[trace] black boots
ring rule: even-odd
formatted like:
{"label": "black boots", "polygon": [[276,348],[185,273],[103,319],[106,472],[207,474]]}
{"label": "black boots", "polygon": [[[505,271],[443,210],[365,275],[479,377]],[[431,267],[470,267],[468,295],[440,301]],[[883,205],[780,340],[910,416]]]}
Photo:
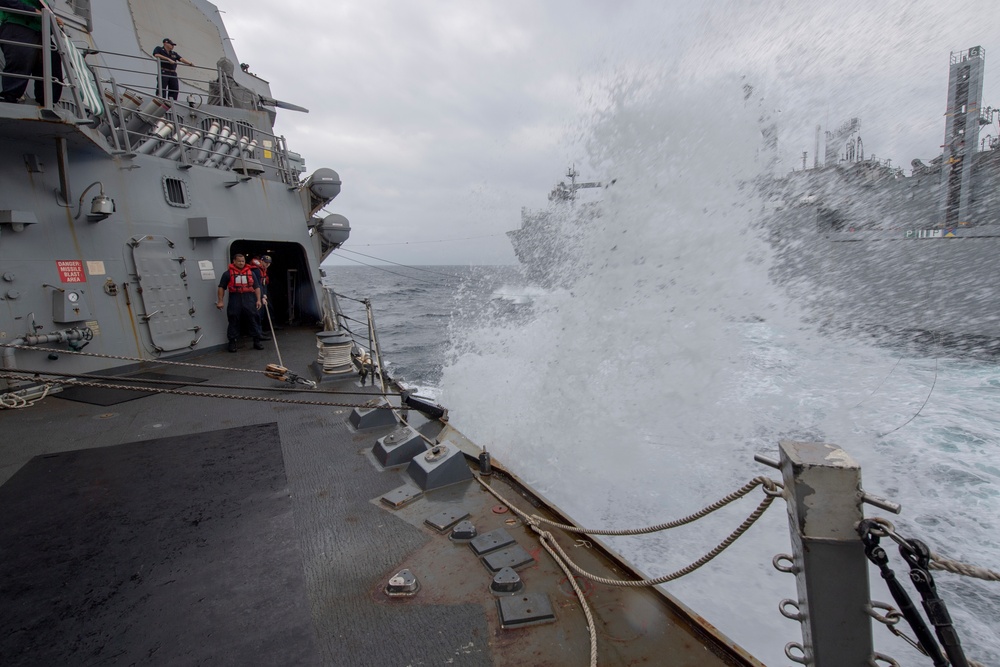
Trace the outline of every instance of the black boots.
{"label": "black boots", "polygon": [[237,341],[234,339],[230,339],[228,345],[228,352],[233,353],[237,352]]}
{"label": "black boots", "polygon": [[254,339],[253,345],[253,349],[258,350],[262,350],[264,349],[264,345],[262,343],[260,339]]}

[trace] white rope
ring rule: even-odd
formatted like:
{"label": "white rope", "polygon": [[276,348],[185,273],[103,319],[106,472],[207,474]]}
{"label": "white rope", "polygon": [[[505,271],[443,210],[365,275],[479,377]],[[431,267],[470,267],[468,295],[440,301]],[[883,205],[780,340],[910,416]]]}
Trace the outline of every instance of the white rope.
{"label": "white rope", "polygon": [[[686,567],[673,573],[654,579],[623,580],[600,577],[584,570],[573,561],[560,546],[551,532],[542,529],[542,523],[577,532],[584,532],[580,528],[550,521],[537,515],[529,515],[514,506],[477,475],[474,479],[487,491],[515,513],[538,535],[542,544],[559,566],[563,569],[577,594],[587,619],[588,629],[591,634],[591,667],[596,667],[596,630],[590,608],[569,569],[584,577],[605,585],[619,587],[642,587],[658,585],[681,577],[697,569],[714,558],[739,538],[764,512],[779,494],[776,483],[765,478],[756,478],[743,488],[695,514],[678,521],[651,527],[659,530],[691,522],[745,494],[758,485],[765,486],[765,497],[758,506],[737,529],[711,551]],[[598,534],[640,534],[652,532],[648,527],[634,531],[592,531]]]}
{"label": "white rope", "polygon": [[933,552],[931,554],[930,569],[946,571],[963,576],[975,578],[987,581],[1000,581],[1000,573],[983,567],[971,565],[963,563],[943,557]]}
{"label": "white rope", "polygon": [[42,387],[42,393],[38,396],[32,399],[27,399],[15,392],[0,394],[0,408],[9,409],[19,409],[32,406],[46,397],[50,392],[52,385],[45,383]]}
{"label": "white rope", "polygon": [[[527,514],[510,503],[487,484],[478,475],[474,478],[483,488],[499,500],[519,517],[538,534],[542,545],[566,575],[580,603],[586,618],[590,640],[590,667],[597,667],[597,639],[595,622],[588,603],[575,578],[569,568],[578,569],[571,563],[567,563],[568,559],[559,547],[551,533],[540,528],[536,516]],[[557,550],[562,556],[557,554]]]}

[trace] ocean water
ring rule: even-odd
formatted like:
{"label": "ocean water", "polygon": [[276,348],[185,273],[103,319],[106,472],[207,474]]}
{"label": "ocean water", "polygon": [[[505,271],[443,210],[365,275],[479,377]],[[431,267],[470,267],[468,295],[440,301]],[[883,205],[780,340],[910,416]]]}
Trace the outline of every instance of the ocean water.
{"label": "ocean water", "polygon": [[[515,267],[336,268],[328,271],[344,294],[372,297],[385,356],[394,375],[436,397],[449,409],[453,423],[580,522],[588,526],[641,527],[688,515],[759,476],[779,474],[753,460],[755,452],[776,458],[780,439],[836,443],[862,465],[864,489],[902,504],[903,514],[891,519],[902,534],[922,539],[944,556],[1000,571],[1000,358],[962,356],[944,348],[895,346],[884,339],[818,330],[824,312],[804,311],[802,301],[772,279],[777,260],[760,218],[765,203],[756,185],[800,167],[802,150],[812,151],[818,122],[828,129],[856,114],[864,116],[866,149],[904,164],[939,152],[949,49],[993,39],[987,30],[971,35],[969,22],[954,21],[947,3],[915,2],[807,4],[776,2],[715,4],[678,39],[660,38],[658,22],[613,46],[579,82],[584,110],[571,124],[566,164],[575,164],[583,181],[603,181],[598,216],[568,210],[552,216],[544,284],[535,284]],[[796,599],[794,577],[773,570],[772,556],[790,551],[785,508],[778,502],[745,536],[704,568],[664,587],[768,665],[789,664],[782,647],[801,640],[799,626],[777,612],[782,598]],[[651,577],[673,571],[697,559],[727,536],[757,504],[746,498],[694,525],[652,536],[614,539],[612,545]],[[935,578],[970,658],[1000,665],[1000,586],[938,572]],[[875,625],[876,648],[905,665],[930,664],[905,643]],[[892,601],[876,569],[870,569],[872,600]],[[813,309],[823,307],[823,296],[798,285]],[[933,267],[915,267],[914,280],[933,280]],[[893,555],[893,567],[905,580],[906,566]]]}
{"label": "ocean water", "polygon": [[[756,451],[777,458],[777,441],[787,438],[840,444],[862,465],[865,489],[903,504],[903,515],[890,518],[902,534],[923,539],[939,554],[1000,570],[1000,359],[953,356],[947,350],[895,347],[868,339],[833,338],[810,330],[753,271],[716,283],[711,275],[734,263],[722,244],[705,253],[688,247],[689,261],[660,262],[647,244],[623,245],[570,288],[546,288],[531,284],[516,267],[330,267],[329,279],[344,296],[372,298],[383,354],[393,375],[449,407],[453,423],[580,521],[590,526],[643,526],[683,516],[706,505],[758,475],[780,476],[752,459]],[[749,533],[711,563],[666,588],[767,664],[789,664],[782,647],[800,639],[797,624],[778,615],[779,600],[796,597],[794,579],[771,568],[772,556],[790,550],[784,503],[777,502]],[[680,568],[720,542],[758,502],[757,495],[691,526],[655,536],[616,539],[612,544],[646,572],[654,576]],[[1000,590],[997,585],[936,572],[939,593],[946,600],[969,657],[987,664],[1000,664]],[[876,623],[873,630],[877,648],[909,666],[930,663]],[[892,601],[874,568],[870,575],[873,600]],[[363,321],[358,304],[343,300],[345,311]],[[905,580],[906,566],[891,552],[895,571]],[[868,516],[887,513],[868,507]]]}

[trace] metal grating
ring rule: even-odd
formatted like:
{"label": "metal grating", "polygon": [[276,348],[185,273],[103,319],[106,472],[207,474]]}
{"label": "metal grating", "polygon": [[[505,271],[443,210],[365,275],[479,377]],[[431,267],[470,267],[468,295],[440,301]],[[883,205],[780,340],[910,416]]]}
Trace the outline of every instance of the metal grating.
{"label": "metal grating", "polygon": [[164,177],[163,184],[165,198],[167,203],[172,206],[186,208],[190,207],[190,203],[187,191],[186,183],[180,179],[169,177]]}

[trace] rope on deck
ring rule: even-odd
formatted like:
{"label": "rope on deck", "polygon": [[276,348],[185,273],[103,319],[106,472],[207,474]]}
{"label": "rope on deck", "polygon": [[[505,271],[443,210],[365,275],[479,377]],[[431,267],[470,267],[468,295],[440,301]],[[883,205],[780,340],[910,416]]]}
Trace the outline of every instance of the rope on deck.
{"label": "rope on deck", "polygon": [[[714,558],[731,545],[755,523],[777,497],[781,497],[781,484],[764,477],[757,477],[743,487],[701,510],[682,519],[644,528],[623,530],[592,530],[551,521],[535,514],[529,514],[514,506],[476,474],[475,479],[483,488],[517,515],[537,534],[542,545],[567,576],[576,593],[587,619],[591,651],[590,667],[597,667],[596,629],[590,607],[570,570],[595,582],[618,587],[641,587],[658,585],[681,577],[699,568]],[[724,540],[712,550],[686,567],[668,575],[652,579],[623,580],[600,577],[584,570],[569,557],[556,540],[554,535],[541,526],[545,524],[571,532],[610,535],[631,535],[646,534],[691,523],[747,494],[759,485],[763,487],[765,497],[754,511]]]}

